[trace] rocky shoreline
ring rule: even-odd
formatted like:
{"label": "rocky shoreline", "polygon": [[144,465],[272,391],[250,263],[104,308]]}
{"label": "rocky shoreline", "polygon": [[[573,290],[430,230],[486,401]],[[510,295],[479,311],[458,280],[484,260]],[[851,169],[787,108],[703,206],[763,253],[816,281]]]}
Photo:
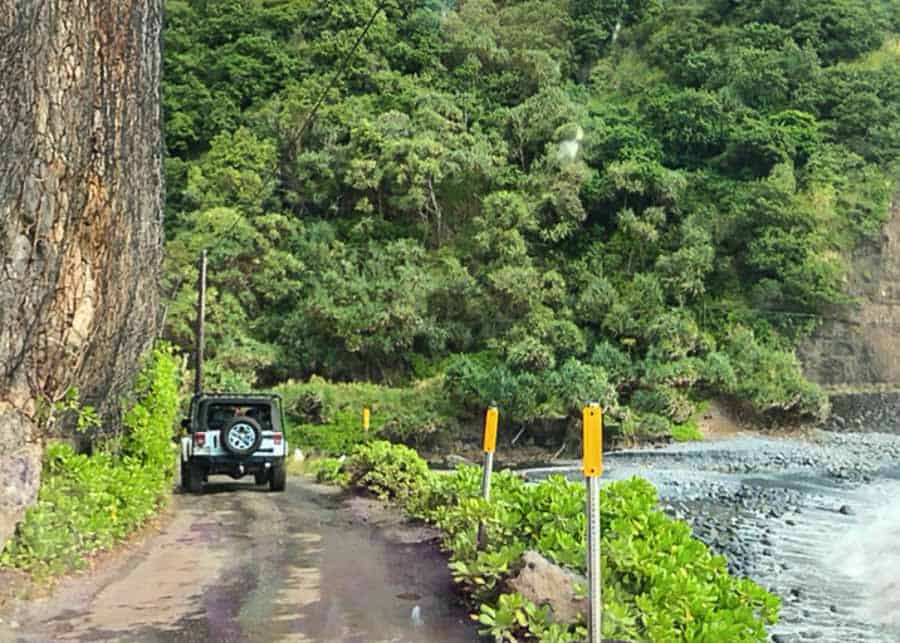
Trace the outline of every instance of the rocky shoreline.
{"label": "rocky shoreline", "polygon": [[[618,452],[606,456],[605,482],[638,475],[651,481],[659,491],[662,507],[669,515],[688,521],[697,537],[726,558],[732,573],[751,578],[783,598],[781,621],[771,629],[772,640],[783,643],[816,640],[835,642],[886,643],[900,640],[900,623],[894,623],[892,607],[881,604],[889,597],[859,569],[880,566],[871,556],[885,548],[884,536],[866,531],[873,518],[892,506],[896,522],[884,525],[883,533],[900,533],[900,436],[876,433],[853,434],[816,432],[807,439],[774,438],[746,435],[703,443],[672,445],[661,449]],[[900,581],[900,553],[894,578],[882,579],[882,585]],[[548,469],[534,471],[536,478],[548,475]],[[846,563],[856,559],[855,567]],[[575,479],[579,472],[570,470]]]}

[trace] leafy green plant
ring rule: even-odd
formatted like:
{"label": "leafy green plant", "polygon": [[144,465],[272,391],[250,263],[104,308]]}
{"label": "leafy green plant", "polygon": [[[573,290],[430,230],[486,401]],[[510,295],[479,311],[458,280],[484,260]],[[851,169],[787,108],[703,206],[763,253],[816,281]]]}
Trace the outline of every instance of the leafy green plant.
{"label": "leafy green plant", "polygon": [[[288,415],[292,421],[289,430],[290,444],[327,455],[347,455],[358,445],[374,439],[387,439],[419,448],[434,448],[446,440],[459,425],[453,409],[442,394],[440,380],[427,381],[412,387],[391,387],[365,383],[333,383],[314,376],[306,383],[286,382],[275,389],[283,395]],[[371,409],[370,431],[364,432],[362,425],[362,411],[365,406]]]}
{"label": "leafy green plant", "polygon": [[344,459],[324,457],[307,461],[305,469],[306,473],[311,476],[319,483],[330,484],[337,486],[347,486],[350,482],[350,476],[344,469]]}
{"label": "leafy green plant", "polygon": [[177,362],[169,348],[162,346],[153,351],[137,378],[123,420],[126,431],[122,437],[97,444],[92,455],[76,453],[69,444],[61,442],[49,443],[45,449],[42,482],[37,503],[28,510],[14,537],[0,555],[0,564],[20,568],[40,578],[44,578],[83,568],[94,551],[111,548],[153,518],[170,494],[175,471],[175,460],[171,441],[179,404]]}
{"label": "leafy green plant", "polygon": [[673,439],[678,442],[703,441],[703,434],[701,433],[696,421],[693,419],[683,424],[676,424],[671,427],[671,434]]}
{"label": "leafy green plant", "polygon": [[496,608],[489,605],[482,604],[478,621],[487,627],[481,630],[481,634],[494,636],[495,641],[506,641],[514,643],[519,640],[516,635],[521,630],[526,630],[529,622],[526,612],[527,602],[519,593],[499,595]]}
{"label": "leafy green plant", "polygon": [[479,615],[473,615],[485,628],[479,631],[482,635],[493,636],[496,641],[518,642],[524,636],[546,643],[572,643],[585,640],[588,632],[584,626],[558,623],[554,622],[547,607],[538,607],[517,593],[505,593],[498,596],[496,607],[488,604],[481,604]]}
{"label": "leafy green plant", "polygon": [[[461,547],[460,538],[452,538],[455,555],[449,565],[455,582],[461,585],[465,591],[480,601],[491,599],[504,580],[517,565],[524,551],[524,545],[518,542],[490,551],[476,551],[470,555],[472,549],[467,542]],[[468,535],[472,530],[468,529],[464,532]],[[478,521],[464,524],[479,524]],[[450,521],[444,520],[446,526]],[[464,558],[463,551],[467,552]]]}
{"label": "leafy green plant", "polygon": [[346,464],[346,469],[351,485],[369,490],[381,499],[395,499],[401,503],[412,502],[414,498],[422,492],[426,478],[429,474],[427,463],[419,457],[416,452],[402,445],[397,445],[384,441],[375,441],[356,448]]}
{"label": "leafy green plant", "polygon": [[81,404],[79,390],[75,387],[71,387],[65,393],[62,399],[52,404],[51,416],[48,422],[53,423],[71,415],[75,418],[74,427],[77,432],[84,433],[100,426],[101,422],[93,406]]}
{"label": "leafy green plant", "polygon": [[[530,485],[508,470],[495,474],[490,503],[479,496],[479,468],[461,465],[453,474],[430,473],[422,460],[406,447],[378,442],[363,446],[344,464],[355,485],[402,504],[411,515],[424,519],[441,528],[454,579],[480,604],[478,619],[484,627],[483,633],[503,642],[528,638],[558,642],[584,640],[584,623],[553,623],[546,608],[529,604],[521,596],[504,592],[506,578],[515,573],[523,551],[535,550],[556,563],[580,573],[585,573],[584,487],[558,476]],[[638,478],[605,484],[601,491],[601,558],[604,598],[604,637],[657,641],[732,641],[736,643],[760,643],[767,640],[766,624],[776,622],[781,601],[749,580],[735,578],[728,573],[726,561],[693,538],[688,524],[667,518],[657,507],[657,493],[649,482]],[[480,550],[476,545],[477,524],[485,525],[488,546]]]}
{"label": "leafy green plant", "polygon": [[359,415],[349,411],[337,411],[330,419],[328,423],[319,425],[311,424],[299,424],[293,423],[289,425],[288,436],[290,443],[305,450],[332,455],[342,455],[349,454],[356,446],[370,440],[371,436],[364,433]]}

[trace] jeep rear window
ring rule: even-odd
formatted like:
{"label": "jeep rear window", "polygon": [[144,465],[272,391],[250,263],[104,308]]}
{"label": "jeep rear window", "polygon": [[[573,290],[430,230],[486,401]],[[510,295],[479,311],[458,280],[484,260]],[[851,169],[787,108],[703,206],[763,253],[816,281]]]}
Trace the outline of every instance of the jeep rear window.
{"label": "jeep rear window", "polygon": [[273,430],[270,406],[265,404],[223,403],[216,402],[206,405],[206,424],[207,430],[222,430],[227,422],[232,418],[238,416],[245,416],[256,420],[264,431],[269,431]]}

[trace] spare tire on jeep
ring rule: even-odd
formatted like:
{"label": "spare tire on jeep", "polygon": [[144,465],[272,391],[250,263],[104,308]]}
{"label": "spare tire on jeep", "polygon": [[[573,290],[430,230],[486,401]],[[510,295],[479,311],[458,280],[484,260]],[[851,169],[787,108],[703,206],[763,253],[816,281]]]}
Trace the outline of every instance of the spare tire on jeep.
{"label": "spare tire on jeep", "polygon": [[257,450],[262,440],[262,430],[259,424],[255,419],[245,416],[235,416],[226,423],[221,431],[221,442],[224,449],[234,455],[241,456],[249,455]]}

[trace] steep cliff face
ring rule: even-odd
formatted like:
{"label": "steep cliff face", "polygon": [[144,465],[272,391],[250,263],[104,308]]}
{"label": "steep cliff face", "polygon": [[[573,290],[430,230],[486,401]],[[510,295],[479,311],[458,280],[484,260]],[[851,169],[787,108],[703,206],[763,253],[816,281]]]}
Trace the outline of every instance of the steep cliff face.
{"label": "steep cliff face", "polygon": [[849,276],[847,292],[859,301],[859,306],[840,313],[821,328],[802,348],[800,352],[808,375],[816,381],[829,387],[842,388],[900,388],[900,194],[894,202],[889,220],[885,225],[879,238],[861,246],[851,256],[852,269]]}
{"label": "steep cliff face", "polygon": [[115,417],[117,399],[132,379],[138,357],[154,338],[157,310],[157,288],[162,242],[162,194],[159,81],[160,57],[161,0],[0,0],[0,237],[0,547],[25,508],[36,497],[40,472],[40,410],[75,386],[107,418]]}

